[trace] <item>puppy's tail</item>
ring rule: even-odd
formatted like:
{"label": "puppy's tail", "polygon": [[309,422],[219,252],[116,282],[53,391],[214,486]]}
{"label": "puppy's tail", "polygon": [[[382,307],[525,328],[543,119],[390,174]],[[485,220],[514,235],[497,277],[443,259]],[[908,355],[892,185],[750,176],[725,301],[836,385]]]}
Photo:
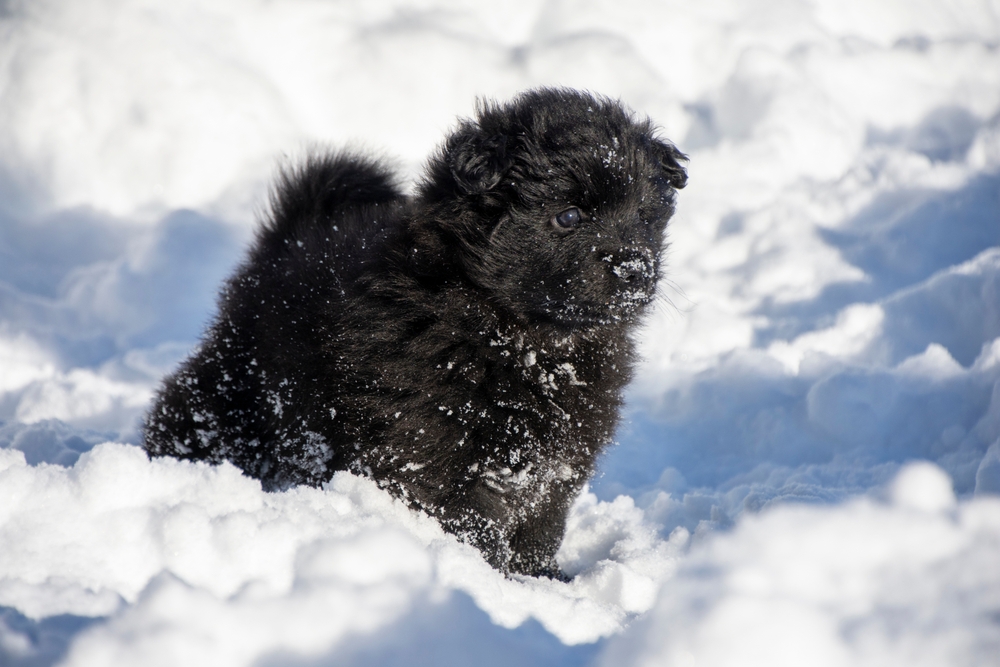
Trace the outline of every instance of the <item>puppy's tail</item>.
{"label": "puppy's tail", "polygon": [[312,153],[301,164],[281,169],[271,193],[269,205],[270,214],[261,231],[264,236],[287,238],[304,226],[326,225],[339,218],[348,210],[359,206],[386,204],[401,199],[402,195],[389,168],[375,158],[349,153]]}

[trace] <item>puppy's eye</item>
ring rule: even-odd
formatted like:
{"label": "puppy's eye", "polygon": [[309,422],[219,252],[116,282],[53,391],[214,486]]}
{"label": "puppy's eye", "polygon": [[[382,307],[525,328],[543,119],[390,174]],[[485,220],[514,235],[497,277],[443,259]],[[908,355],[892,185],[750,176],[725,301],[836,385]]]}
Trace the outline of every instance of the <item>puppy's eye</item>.
{"label": "puppy's eye", "polygon": [[573,207],[556,214],[551,220],[552,225],[559,229],[564,230],[568,230],[576,228],[582,219],[582,215],[579,208]]}

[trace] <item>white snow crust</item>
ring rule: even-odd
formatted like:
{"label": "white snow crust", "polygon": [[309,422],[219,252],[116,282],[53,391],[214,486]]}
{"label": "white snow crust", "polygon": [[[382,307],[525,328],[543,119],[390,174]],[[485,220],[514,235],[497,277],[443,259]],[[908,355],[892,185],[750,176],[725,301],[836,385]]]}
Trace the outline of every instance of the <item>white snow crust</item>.
{"label": "white snow crust", "polygon": [[[0,665],[616,665],[1000,665],[1000,4],[995,0],[569,1],[212,1],[11,0],[0,3]],[[241,258],[275,167],[318,145],[349,146],[387,155],[411,180],[458,116],[471,114],[476,95],[503,98],[535,85],[567,85],[614,96],[653,118],[690,158],[690,180],[671,225],[666,281],[639,340],[642,357],[616,444],[572,510],[559,559],[571,582],[502,577],[468,547],[361,478],[339,472],[325,488],[268,493],[233,467],[148,459],[136,445],[138,422],[161,377],[189,353],[210,316],[219,284]]]}

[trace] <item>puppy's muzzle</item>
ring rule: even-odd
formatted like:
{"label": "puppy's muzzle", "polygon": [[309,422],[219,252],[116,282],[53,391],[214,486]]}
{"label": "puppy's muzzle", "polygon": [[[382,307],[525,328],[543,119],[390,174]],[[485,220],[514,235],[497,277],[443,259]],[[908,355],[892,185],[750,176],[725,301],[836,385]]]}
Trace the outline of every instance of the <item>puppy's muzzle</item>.
{"label": "puppy's muzzle", "polygon": [[649,291],[656,282],[656,271],[652,256],[648,250],[635,248],[627,248],[612,254],[609,271],[622,282],[624,289]]}

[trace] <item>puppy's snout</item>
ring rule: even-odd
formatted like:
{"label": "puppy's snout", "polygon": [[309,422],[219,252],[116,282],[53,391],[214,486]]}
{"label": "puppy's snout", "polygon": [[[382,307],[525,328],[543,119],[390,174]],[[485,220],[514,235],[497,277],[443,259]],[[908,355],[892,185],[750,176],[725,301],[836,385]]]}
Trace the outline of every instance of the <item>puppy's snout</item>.
{"label": "puppy's snout", "polygon": [[644,288],[652,284],[655,280],[655,269],[652,259],[647,251],[636,249],[624,249],[614,254],[610,267],[611,273],[632,288]]}

